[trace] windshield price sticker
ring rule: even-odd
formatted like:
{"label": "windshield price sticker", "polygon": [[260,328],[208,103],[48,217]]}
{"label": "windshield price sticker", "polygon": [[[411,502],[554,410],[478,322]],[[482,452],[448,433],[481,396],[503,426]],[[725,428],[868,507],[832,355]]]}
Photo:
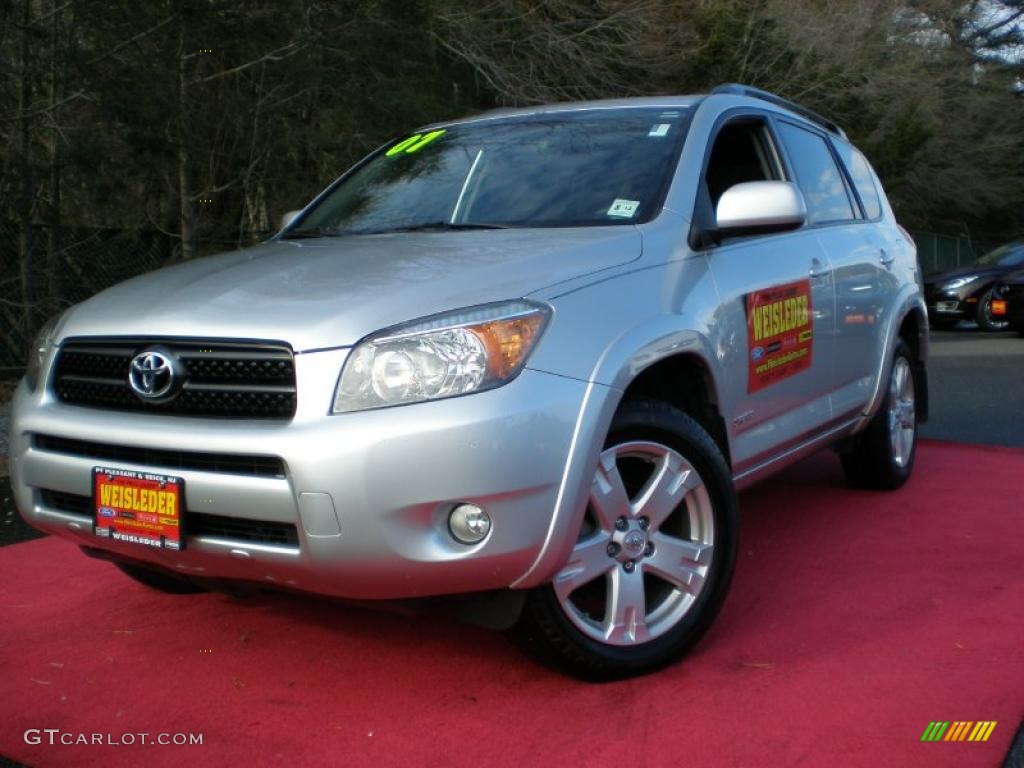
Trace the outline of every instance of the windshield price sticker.
{"label": "windshield price sticker", "polygon": [[747,294],[745,298],[748,344],[748,393],[752,393],[809,369],[811,365],[813,348],[812,311],[809,279],[806,279]]}
{"label": "windshield price sticker", "polygon": [[620,199],[615,199],[606,214],[611,217],[632,218],[639,206],[641,202],[632,200]]}

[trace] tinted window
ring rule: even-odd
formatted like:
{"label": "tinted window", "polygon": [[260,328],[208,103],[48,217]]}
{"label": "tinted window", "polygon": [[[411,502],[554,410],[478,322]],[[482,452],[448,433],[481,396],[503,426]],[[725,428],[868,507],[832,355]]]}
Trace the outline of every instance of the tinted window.
{"label": "tinted window", "polygon": [[733,185],[753,181],[776,180],[781,178],[774,161],[774,156],[768,144],[763,123],[737,122],[725,125],[717,135],[709,160],[705,178],[712,204],[716,206],[723,193]]}
{"label": "tinted window", "polygon": [[835,146],[849,173],[865,208],[865,213],[868,219],[875,219],[881,216],[881,203],[870,166],[864,156],[852,146],[844,142],[836,142]]}
{"label": "tinted window", "polygon": [[808,210],[808,223],[814,224],[855,219],[855,215],[842,177],[826,142],[821,136],[786,122],[780,122],[780,132],[782,141],[786,147],[799,185],[804,195]]}
{"label": "tinted window", "polygon": [[543,114],[476,121],[413,134],[397,142],[350,175],[298,224],[298,229],[333,234],[357,234],[388,231],[441,224],[557,227],[631,224],[652,218],[660,209],[684,137],[686,109],[630,108]]}

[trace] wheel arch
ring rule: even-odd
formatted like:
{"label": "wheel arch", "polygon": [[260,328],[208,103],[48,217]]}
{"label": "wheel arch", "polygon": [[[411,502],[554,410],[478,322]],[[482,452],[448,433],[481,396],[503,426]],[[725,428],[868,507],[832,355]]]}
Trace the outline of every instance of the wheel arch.
{"label": "wheel arch", "polygon": [[[515,588],[534,587],[550,579],[567,557],[583,517],[601,450],[613,417],[625,398],[637,395],[651,396],[653,392],[668,392],[668,401],[676,406],[681,402],[704,405],[702,417],[689,413],[713,436],[729,466],[730,449],[723,414],[728,412],[720,386],[722,379],[716,358],[711,354],[712,346],[705,335],[695,331],[679,329],[686,326],[685,319],[663,317],[657,322],[638,326],[621,335],[605,352],[595,366],[578,421],[573,454],[568,462],[549,532],[532,565],[511,586]],[[679,374],[687,384],[680,393],[673,393],[668,385]]]}
{"label": "wheel arch", "polygon": [[712,372],[704,358],[693,352],[684,352],[667,356],[652,362],[641,370],[637,371],[623,392],[622,402],[643,396],[673,405],[689,415],[705,429],[719,447],[728,466],[732,466],[728,435],[721,410],[718,391]]}
{"label": "wheel arch", "polygon": [[928,421],[929,411],[929,403],[927,371],[927,361],[929,342],[929,329],[926,311],[918,306],[913,306],[904,316],[899,326],[898,337],[903,339],[910,349],[913,358],[914,372],[914,387],[918,421],[922,423]]}
{"label": "wheel arch", "polygon": [[859,433],[868,425],[884,400],[890,362],[897,340],[903,338],[911,349],[915,360],[915,398],[923,402],[923,411],[919,411],[919,421],[924,422],[928,416],[927,362],[930,342],[926,307],[920,291],[909,291],[893,304],[896,309],[891,316],[879,355],[873,394],[851,434]]}

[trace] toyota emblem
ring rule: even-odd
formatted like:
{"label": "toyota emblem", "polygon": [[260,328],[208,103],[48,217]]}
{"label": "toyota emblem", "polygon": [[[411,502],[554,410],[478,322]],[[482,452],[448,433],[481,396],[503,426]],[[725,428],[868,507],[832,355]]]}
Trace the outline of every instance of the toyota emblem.
{"label": "toyota emblem", "polygon": [[181,377],[181,365],[173,354],[164,349],[156,348],[142,351],[130,361],[128,381],[132,391],[141,399],[151,401],[166,399],[174,394]]}

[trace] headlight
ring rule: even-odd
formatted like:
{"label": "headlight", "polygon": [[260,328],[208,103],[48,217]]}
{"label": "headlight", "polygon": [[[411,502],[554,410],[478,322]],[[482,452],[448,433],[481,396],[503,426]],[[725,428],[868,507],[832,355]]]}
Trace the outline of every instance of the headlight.
{"label": "headlight", "polygon": [[550,313],[547,306],[525,301],[510,301],[479,306],[427,318],[380,332],[359,343],[347,358],[334,396],[333,413],[340,413],[445,398],[498,387],[513,379],[522,369],[530,352],[540,337]]}
{"label": "headlight", "polygon": [[54,332],[62,316],[57,316],[47,321],[37,333],[30,349],[26,366],[25,379],[30,390],[34,391],[37,388],[40,372],[47,356],[52,348],[54,340]]}
{"label": "headlight", "polygon": [[954,279],[943,285],[943,290],[956,290],[978,279],[978,275],[974,275],[970,276],[965,276]]}

